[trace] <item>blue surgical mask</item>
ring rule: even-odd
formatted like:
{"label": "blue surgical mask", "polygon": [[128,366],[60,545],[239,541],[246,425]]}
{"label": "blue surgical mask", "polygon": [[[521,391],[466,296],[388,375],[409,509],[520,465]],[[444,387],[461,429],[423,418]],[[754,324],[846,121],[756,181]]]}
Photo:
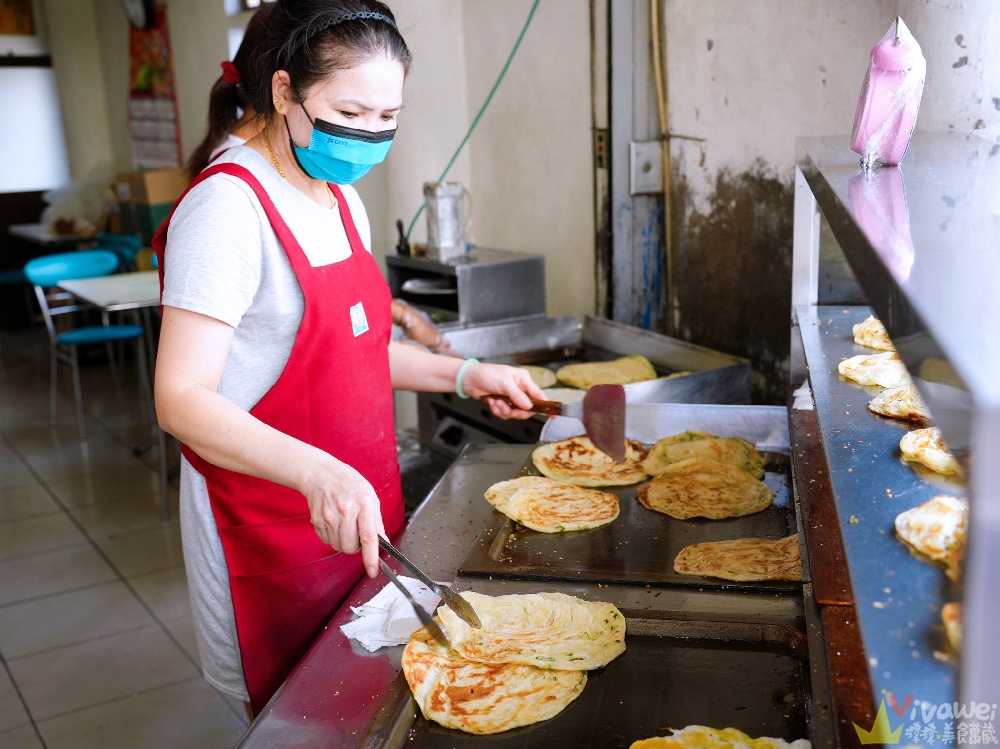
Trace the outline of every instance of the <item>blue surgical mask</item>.
{"label": "blue surgical mask", "polygon": [[[396,130],[373,132],[349,128],[327,122],[319,119],[313,120],[302,106],[314,128],[307,148],[296,146],[289,133],[290,144],[300,167],[311,178],[337,184],[352,184],[365,175],[372,167],[385,159]],[[288,125],[286,117],[286,130]]]}

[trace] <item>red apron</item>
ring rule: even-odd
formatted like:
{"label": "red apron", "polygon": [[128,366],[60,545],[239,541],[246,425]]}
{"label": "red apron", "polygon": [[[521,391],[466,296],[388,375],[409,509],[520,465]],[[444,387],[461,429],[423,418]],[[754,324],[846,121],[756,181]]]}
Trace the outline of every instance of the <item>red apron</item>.
{"label": "red apron", "polygon": [[[297,277],[305,300],[304,314],[287,365],[276,383],[249,413],[267,425],[325,451],[361,472],[379,496],[386,534],[393,536],[403,524],[403,502],[397,458],[388,352],[391,327],[391,293],[373,258],[362,245],[341,190],[332,184],[352,251],[349,259],[313,268],[256,177],[242,166],[226,163],[207,168],[192,182],[192,187],[213,174],[222,172],[244,180],[255,191]],[[295,490],[212,465],[182,445],[184,457],[204,476],[227,562],[243,669],[252,706],[256,712],[263,708],[363,575],[362,555],[335,553],[315,535],[305,497]],[[162,285],[168,218],[153,239]]]}

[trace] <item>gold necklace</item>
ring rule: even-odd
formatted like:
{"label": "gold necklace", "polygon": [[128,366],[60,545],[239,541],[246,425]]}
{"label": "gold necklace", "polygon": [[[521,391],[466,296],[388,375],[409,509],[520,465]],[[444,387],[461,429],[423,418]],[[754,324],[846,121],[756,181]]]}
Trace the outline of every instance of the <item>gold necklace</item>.
{"label": "gold necklace", "polygon": [[[267,132],[267,127],[262,131],[262,135],[269,154],[272,161],[280,176],[287,182],[288,179],[281,167],[271,146]],[[336,199],[328,183],[324,182],[324,186],[330,199],[332,209],[337,208],[338,204]]]}

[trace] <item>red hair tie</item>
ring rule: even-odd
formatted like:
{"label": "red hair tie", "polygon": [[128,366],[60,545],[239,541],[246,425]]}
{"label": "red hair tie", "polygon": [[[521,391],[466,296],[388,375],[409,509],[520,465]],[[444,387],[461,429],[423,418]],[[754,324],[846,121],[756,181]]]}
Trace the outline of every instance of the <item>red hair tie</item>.
{"label": "red hair tie", "polygon": [[235,65],[229,61],[223,61],[220,65],[223,72],[223,78],[228,85],[235,86],[241,82],[241,76]]}

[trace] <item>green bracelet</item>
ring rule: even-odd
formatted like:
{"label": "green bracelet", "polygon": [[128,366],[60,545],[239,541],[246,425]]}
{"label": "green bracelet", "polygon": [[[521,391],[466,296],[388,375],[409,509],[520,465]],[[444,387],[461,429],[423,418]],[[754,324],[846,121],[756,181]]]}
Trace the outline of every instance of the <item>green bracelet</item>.
{"label": "green bracelet", "polygon": [[462,399],[468,399],[472,397],[464,392],[462,384],[464,375],[467,368],[470,364],[480,363],[478,359],[470,357],[466,359],[456,374],[455,388],[457,395]]}

